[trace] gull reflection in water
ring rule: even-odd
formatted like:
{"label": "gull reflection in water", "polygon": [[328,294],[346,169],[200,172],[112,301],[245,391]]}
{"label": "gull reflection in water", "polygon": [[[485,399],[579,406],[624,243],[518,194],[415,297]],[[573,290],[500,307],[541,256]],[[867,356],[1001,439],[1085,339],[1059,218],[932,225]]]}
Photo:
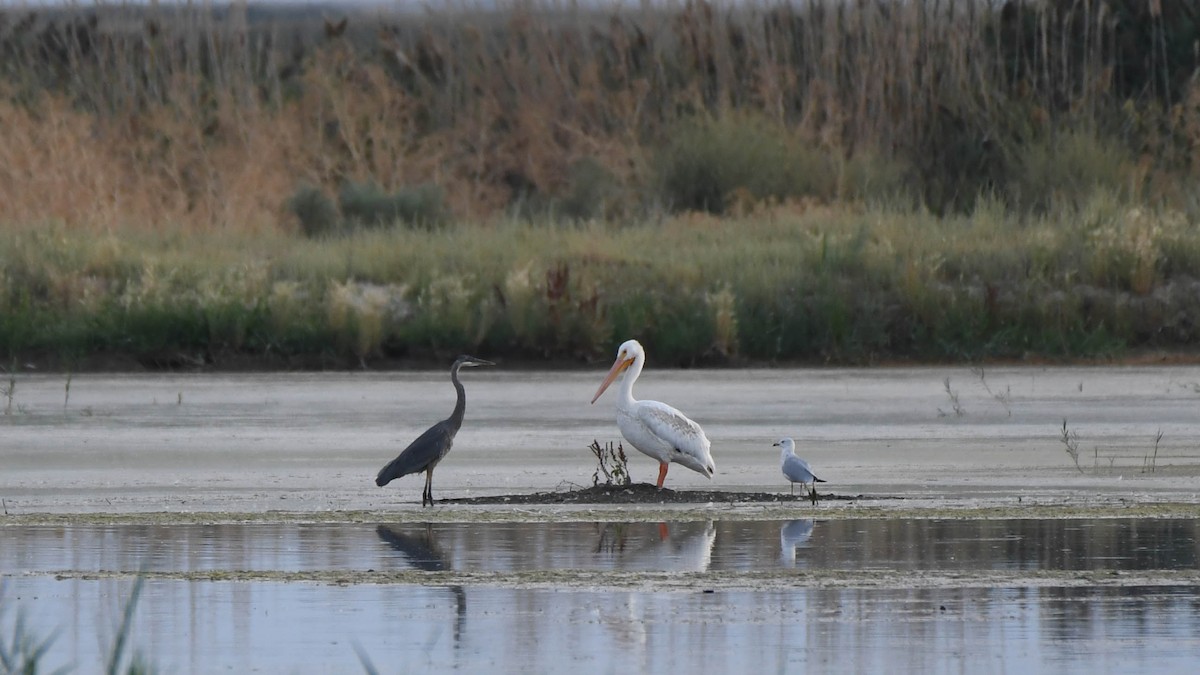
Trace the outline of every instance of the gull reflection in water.
{"label": "gull reflection in water", "polygon": [[814,519],[802,519],[785,522],[781,527],[780,534],[781,557],[786,566],[796,566],[796,548],[801,547],[807,547],[814,528]]}
{"label": "gull reflection in water", "polygon": [[[403,532],[381,523],[376,530],[377,536],[390,547],[403,555],[410,564],[418,570],[432,572],[450,570],[451,566],[446,555],[436,541],[432,527],[427,524],[423,532],[415,535]],[[456,605],[456,616],[453,635],[455,648],[459,648],[466,617],[466,596],[463,587],[455,585],[446,587],[453,595]]]}

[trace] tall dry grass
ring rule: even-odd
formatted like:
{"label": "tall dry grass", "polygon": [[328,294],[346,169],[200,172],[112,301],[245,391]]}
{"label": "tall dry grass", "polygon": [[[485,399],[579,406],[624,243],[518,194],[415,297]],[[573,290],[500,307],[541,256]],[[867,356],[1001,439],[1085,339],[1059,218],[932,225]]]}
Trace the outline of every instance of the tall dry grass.
{"label": "tall dry grass", "polygon": [[[1028,166],[1054,173],[1025,148],[1095,141],[1134,197],[1183,204],[1191,200],[1200,130],[1200,89],[1194,85],[1198,15],[1192,4],[1118,0],[850,2],[685,2],[617,8],[516,0],[490,12],[466,2],[406,15],[349,15],[347,25],[307,14],[194,5],[144,8],[116,6],[32,13],[12,8],[0,16],[0,223],[59,220],[71,226],[263,230],[296,226],[284,203],[304,183],[334,195],[348,182],[377,185],[389,192],[428,182],[442,187],[451,210],[461,218],[484,219],[521,203],[575,213],[571,195],[593,195],[592,180],[619,187],[594,214],[616,218],[638,216],[681,201],[660,189],[672,139],[710,121],[754,119],[835,163],[839,187],[821,198],[870,196],[881,170],[888,194],[900,189],[936,213],[969,209],[981,194],[1000,194],[1022,209],[1029,204]],[[809,184],[828,170],[813,163],[796,181]],[[730,194],[741,186],[735,176],[713,188]]]}
{"label": "tall dry grass", "polygon": [[[744,3],[684,2],[613,8],[515,0],[491,11],[463,3],[410,14],[352,14],[344,21],[305,13],[193,5],[0,12],[0,354],[53,354],[67,361],[110,350],[154,364],[205,363],[235,354],[340,364],[468,351],[536,358],[585,359],[607,353],[615,339],[637,335],[667,362],[793,358],[862,362],[891,357],[943,358],[1100,353],[1136,346],[1186,346],[1196,339],[1193,285],[1200,274],[1196,156],[1200,145],[1200,86],[1196,85],[1198,18],[1192,4],[1104,0]],[[392,219],[417,227],[378,227]]]}

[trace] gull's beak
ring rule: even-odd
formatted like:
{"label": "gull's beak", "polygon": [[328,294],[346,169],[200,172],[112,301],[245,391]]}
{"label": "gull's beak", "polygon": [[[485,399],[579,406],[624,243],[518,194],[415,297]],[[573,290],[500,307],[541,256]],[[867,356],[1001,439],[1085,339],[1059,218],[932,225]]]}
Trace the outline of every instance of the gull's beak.
{"label": "gull's beak", "polygon": [[774,444],[773,442],[773,447],[781,447],[781,443],[779,442],[775,442]]}
{"label": "gull's beak", "polygon": [[596,401],[619,375],[633,363],[633,358],[624,358],[618,357],[594,396],[591,403]]}

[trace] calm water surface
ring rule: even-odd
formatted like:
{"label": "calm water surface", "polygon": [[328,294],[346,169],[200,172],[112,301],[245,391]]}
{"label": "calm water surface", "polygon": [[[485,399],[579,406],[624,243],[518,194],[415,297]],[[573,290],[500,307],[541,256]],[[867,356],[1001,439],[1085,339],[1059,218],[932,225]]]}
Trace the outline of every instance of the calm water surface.
{"label": "calm water surface", "polygon": [[[759,672],[789,672],[809,666],[836,672],[1192,673],[1200,650],[1200,590],[1194,588],[888,589],[815,589],[662,593],[393,585],[329,585],[294,583],[194,582],[155,580],[146,583],[135,612],[132,646],[164,672],[361,672],[355,644],[384,672],[428,672],[432,669],[471,672],[623,672],[743,672],[749,663]],[[48,665],[76,665],[80,672],[96,672],[134,582],[127,580],[54,580],[51,576],[8,579],[5,597],[23,610],[34,631],[60,630]]]}
{"label": "calm water surface", "polygon": [[53,526],[0,528],[0,574],[61,571],[182,572],[238,570],[298,572],[336,570],[440,570],[492,572],[564,570],[755,571],[785,568],[915,570],[1185,570],[1200,567],[1200,522],[1191,519],[823,520],[709,521],[663,523],[592,523],[280,524]]}
{"label": "calm water surface", "polygon": [[37,635],[58,634],[45,667],[67,666],[92,673],[104,657],[134,584],[132,577],[88,579],[86,572],[126,572],[398,570],[506,572],[549,570],[698,572],[696,589],[666,592],[578,587],[514,588],[489,585],[341,584],[147,579],[135,609],[132,646],[163,672],[362,672],[356,648],[383,672],[562,672],[737,672],[752,664],[761,672],[790,672],[810,667],[827,672],[1195,672],[1200,644],[1200,588],[1156,587],[707,590],[703,573],[786,569],[995,570],[1186,570],[1198,567],[1198,525],[1192,520],[1083,519],[1075,520],[821,520],[655,523],[287,524],[18,527],[0,528],[0,573],[4,578],[0,634],[9,635],[18,614]]}

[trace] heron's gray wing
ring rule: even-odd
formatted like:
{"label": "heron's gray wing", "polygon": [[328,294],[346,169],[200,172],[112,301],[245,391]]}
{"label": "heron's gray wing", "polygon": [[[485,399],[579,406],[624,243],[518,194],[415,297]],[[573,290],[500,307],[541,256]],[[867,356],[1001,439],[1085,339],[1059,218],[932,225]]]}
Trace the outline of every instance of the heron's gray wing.
{"label": "heron's gray wing", "polygon": [[376,480],[377,486],[383,486],[392,480],[410,474],[426,470],[431,464],[435,464],[450,449],[453,439],[452,429],[448,421],[442,421],[426,430],[378,473]]}

